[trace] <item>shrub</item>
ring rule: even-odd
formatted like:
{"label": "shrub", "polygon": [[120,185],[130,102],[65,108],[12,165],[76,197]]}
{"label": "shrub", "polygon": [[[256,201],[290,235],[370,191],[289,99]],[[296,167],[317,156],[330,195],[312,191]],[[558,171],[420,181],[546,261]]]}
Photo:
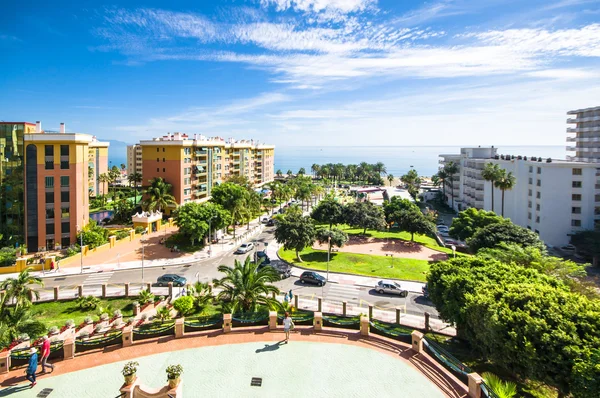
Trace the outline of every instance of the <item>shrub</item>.
{"label": "shrub", "polygon": [[107,313],[102,313],[100,316],[100,320],[103,321],[105,321],[109,319],[109,317]]}
{"label": "shrub", "polygon": [[149,303],[153,301],[155,296],[150,292],[147,290],[141,290],[138,297],[138,301],[143,305]]}
{"label": "shrub", "polygon": [[182,296],[184,297],[180,297],[173,302],[173,306],[178,313],[183,316],[189,313],[193,310],[194,306],[194,301],[193,297],[189,296]]}
{"label": "shrub", "polygon": [[70,319],[65,322],[65,326],[69,327],[69,328],[74,326],[75,324],[74,320],[72,319]]}
{"label": "shrub", "polygon": [[90,296],[85,296],[79,297],[76,301],[76,302],[80,309],[84,310],[95,309],[99,303],[100,302],[99,298],[89,295]]}
{"label": "shrub", "polygon": [[168,380],[176,379],[176,378],[180,377],[183,372],[183,367],[179,364],[175,365],[171,365],[166,368],[166,371]]}
{"label": "shrub", "polygon": [[120,310],[118,309],[113,312],[113,316],[119,318],[117,317],[122,317],[122,314]]}
{"label": "shrub", "polygon": [[79,337],[84,338],[85,338],[89,337],[90,333],[87,331],[83,331],[79,333]]}
{"label": "shrub", "polygon": [[4,247],[0,249],[0,266],[8,266],[13,265],[16,261],[16,249],[15,249],[11,247]]}
{"label": "shrub", "polygon": [[49,334],[54,334],[58,333],[60,329],[57,326],[53,326],[49,328]]}
{"label": "shrub", "polygon": [[135,227],[135,232],[136,234],[140,234],[144,232],[145,230],[146,232],[146,228],[139,226],[137,227]]}
{"label": "shrub", "polygon": [[93,323],[93,318],[89,315],[84,318],[84,322],[87,324],[89,324]]}
{"label": "shrub", "polygon": [[139,363],[135,361],[130,361],[125,364],[122,370],[123,377],[124,376],[130,376],[136,374]]}
{"label": "shrub", "polygon": [[157,310],[156,314],[156,318],[162,322],[163,322],[166,320],[171,319],[171,314],[169,308],[168,308],[165,306],[164,306]]}
{"label": "shrub", "polygon": [[80,246],[78,245],[73,245],[75,246],[71,246],[66,249],[66,257],[70,257],[75,255],[81,251]]}

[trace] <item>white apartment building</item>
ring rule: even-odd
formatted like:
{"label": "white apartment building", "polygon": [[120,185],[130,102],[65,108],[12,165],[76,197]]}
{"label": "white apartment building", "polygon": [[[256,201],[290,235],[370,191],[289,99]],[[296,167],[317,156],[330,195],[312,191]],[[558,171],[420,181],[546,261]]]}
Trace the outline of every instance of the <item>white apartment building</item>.
{"label": "white apartment building", "polygon": [[566,113],[570,116],[575,116],[575,118],[568,118],[567,123],[576,127],[567,127],[567,142],[576,144],[573,146],[566,146],[567,151],[575,152],[575,156],[568,156],[567,160],[596,163],[600,163],[600,106],[590,108],[575,110]]}
{"label": "white apartment building", "polygon": [[[454,208],[458,211],[471,207],[488,210],[493,210],[498,214],[502,214],[502,192],[480,176],[486,163],[496,163],[507,172],[512,172],[516,179],[516,183],[513,189],[505,191],[504,206],[504,216],[510,219],[517,224],[539,233],[541,239],[549,245],[561,246],[569,243],[569,235],[580,230],[593,229],[600,221],[600,188],[597,184],[597,164],[559,160],[519,155],[497,155],[497,148],[463,148],[459,155],[440,155],[442,166],[452,161],[459,165],[459,171],[454,184]],[[449,182],[446,186],[446,195],[451,205],[451,187]],[[492,191],[494,195],[494,209],[492,209]]]}
{"label": "white apartment building", "polygon": [[142,148],[140,144],[133,145],[127,145],[127,171],[128,175],[133,175],[134,173],[138,173],[142,176]]}

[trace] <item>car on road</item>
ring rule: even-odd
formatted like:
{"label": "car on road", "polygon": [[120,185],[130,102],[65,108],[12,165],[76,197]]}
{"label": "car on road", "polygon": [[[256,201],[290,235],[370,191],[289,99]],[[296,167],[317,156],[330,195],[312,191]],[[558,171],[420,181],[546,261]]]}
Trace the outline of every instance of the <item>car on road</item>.
{"label": "car on road", "polygon": [[178,275],[174,274],[167,274],[160,276],[157,280],[157,286],[161,287],[164,286],[168,286],[168,283],[171,282],[173,283],[173,286],[179,286],[177,287],[185,286],[187,282],[187,279]]}
{"label": "car on road", "polygon": [[259,263],[259,269],[261,264],[267,265],[271,263],[270,259],[266,253],[264,252],[266,251],[257,251],[255,255],[255,262]]}
{"label": "car on road", "polygon": [[453,245],[456,246],[458,245],[458,242],[452,239],[444,239],[444,243],[446,247],[449,247]]}
{"label": "car on road", "polygon": [[245,254],[249,252],[254,249],[254,244],[252,243],[244,243],[233,253],[238,254]]}
{"label": "car on road", "polygon": [[273,219],[269,219],[267,223],[266,222],[266,226],[274,226],[275,224],[275,220]]}
{"label": "car on road", "polygon": [[575,252],[576,248],[574,245],[570,244],[563,246],[560,249],[565,252],[569,252],[571,253]]}
{"label": "car on road", "polygon": [[306,284],[304,283],[309,283],[314,284],[318,286],[322,286],[326,284],[326,280],[324,277],[317,273],[312,271],[306,271],[301,274],[301,275],[299,279],[301,283]]}
{"label": "car on road", "polygon": [[263,217],[262,222],[264,224],[268,223],[269,219],[268,217]]}
{"label": "car on road", "polygon": [[271,267],[276,271],[277,271],[281,280],[291,277],[291,267],[288,265],[284,263],[274,263],[268,262],[270,263],[262,263],[258,265],[257,270],[259,270],[265,267]]}
{"label": "car on road", "polygon": [[390,281],[382,281],[377,282],[379,283],[375,287],[375,291],[380,294],[395,294],[401,297],[405,297],[408,295],[408,291],[402,288],[400,284],[396,282]]}
{"label": "car on road", "polygon": [[449,232],[449,228],[445,226],[437,226],[438,233],[439,232],[443,232],[441,231]]}

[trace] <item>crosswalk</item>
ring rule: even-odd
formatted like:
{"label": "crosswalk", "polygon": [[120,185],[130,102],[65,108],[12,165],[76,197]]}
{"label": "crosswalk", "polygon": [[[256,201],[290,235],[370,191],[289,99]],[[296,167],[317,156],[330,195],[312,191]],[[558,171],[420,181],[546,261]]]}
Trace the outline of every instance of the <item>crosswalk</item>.
{"label": "crosswalk", "polygon": [[340,302],[346,301],[347,303],[358,304],[359,302],[359,297],[360,287],[352,285],[347,285],[334,283],[330,283],[326,289],[324,296],[324,300],[332,302]]}
{"label": "crosswalk", "polygon": [[86,278],[83,284],[86,285],[100,285],[108,282],[108,281],[112,276],[114,273],[114,271],[110,271],[108,272],[103,272],[91,274],[88,278]]}

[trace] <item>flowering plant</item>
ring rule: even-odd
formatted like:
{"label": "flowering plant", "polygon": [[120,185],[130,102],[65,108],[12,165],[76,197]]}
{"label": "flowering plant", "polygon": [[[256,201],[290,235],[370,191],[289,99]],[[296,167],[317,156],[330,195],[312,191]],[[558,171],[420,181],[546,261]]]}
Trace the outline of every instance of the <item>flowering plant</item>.
{"label": "flowering plant", "polygon": [[179,377],[183,373],[183,369],[181,365],[177,364],[178,365],[171,365],[166,368],[166,371],[168,379],[175,379]]}
{"label": "flowering plant", "polygon": [[136,373],[137,371],[137,366],[139,366],[139,363],[134,361],[130,361],[125,364],[122,370],[123,377],[124,376],[130,376]]}

